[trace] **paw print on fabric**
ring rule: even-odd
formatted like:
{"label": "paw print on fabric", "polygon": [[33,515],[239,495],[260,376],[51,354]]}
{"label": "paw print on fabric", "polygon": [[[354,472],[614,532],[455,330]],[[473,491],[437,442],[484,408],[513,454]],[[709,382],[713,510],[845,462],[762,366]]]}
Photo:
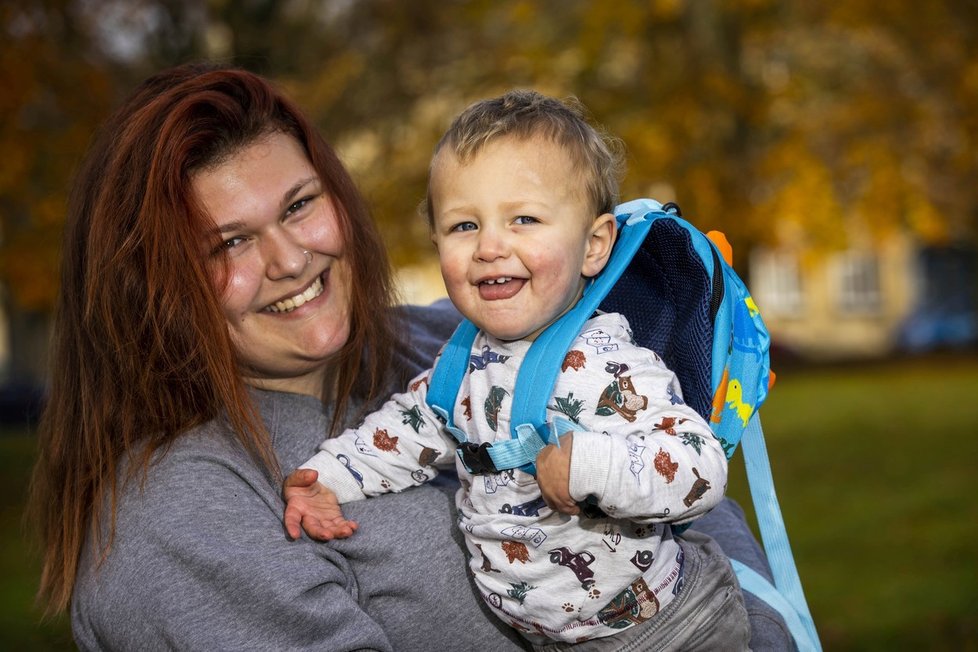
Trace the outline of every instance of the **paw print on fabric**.
{"label": "paw print on fabric", "polygon": [[598,599],[601,595],[601,591],[595,588],[591,588],[588,592],[588,598],[593,599]]}
{"label": "paw print on fabric", "polygon": [[563,605],[563,608],[565,612],[572,613],[575,609],[575,607],[570,603],[566,603],[566,601]]}
{"label": "paw print on fabric", "polygon": [[385,479],[381,481],[381,487],[385,490],[389,490],[391,486],[390,482]]}

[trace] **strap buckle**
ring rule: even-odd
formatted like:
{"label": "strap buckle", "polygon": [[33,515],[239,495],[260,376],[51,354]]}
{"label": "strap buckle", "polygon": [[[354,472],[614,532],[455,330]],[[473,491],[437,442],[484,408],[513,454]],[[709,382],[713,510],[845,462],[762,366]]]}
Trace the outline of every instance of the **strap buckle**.
{"label": "strap buckle", "polygon": [[489,449],[492,443],[486,442],[478,445],[471,442],[466,442],[459,445],[457,449],[457,453],[466,469],[473,474],[496,473],[498,471],[489,453]]}

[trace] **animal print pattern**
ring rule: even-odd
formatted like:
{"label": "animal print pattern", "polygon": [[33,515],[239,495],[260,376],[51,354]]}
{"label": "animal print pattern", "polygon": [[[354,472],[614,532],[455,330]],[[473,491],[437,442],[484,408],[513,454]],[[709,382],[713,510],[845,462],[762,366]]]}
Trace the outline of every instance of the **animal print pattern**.
{"label": "animal print pattern", "polygon": [[[603,314],[592,319],[564,358],[547,413],[574,423],[570,494],[581,499],[581,516],[557,515],[548,508],[533,477],[518,468],[474,477],[455,461],[462,487],[456,498],[460,525],[471,554],[470,567],[484,600],[497,615],[516,628],[562,641],[572,641],[640,623],[664,608],[674,596],[682,576],[682,556],[669,524],[688,520],[711,509],[721,498],[726,482],[726,457],[705,421],[683,402],[679,383],[657,355],[634,345],[627,322],[618,314]],[[340,471],[351,474],[366,496],[401,490],[427,480],[452,461],[456,443],[426,404],[427,374],[413,382],[411,391],[394,396],[381,410],[368,416],[360,428],[324,442],[321,449],[341,462]],[[510,414],[516,375],[530,342],[503,342],[481,334],[476,339],[452,418],[467,440],[478,445],[510,438]],[[736,386],[729,387],[726,401],[736,399]]]}

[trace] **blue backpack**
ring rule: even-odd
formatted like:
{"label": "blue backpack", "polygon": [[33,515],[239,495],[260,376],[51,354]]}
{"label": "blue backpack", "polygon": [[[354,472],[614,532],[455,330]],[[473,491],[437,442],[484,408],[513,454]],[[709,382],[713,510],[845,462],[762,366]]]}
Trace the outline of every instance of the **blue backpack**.
{"label": "blue backpack", "polygon": [[773,378],[769,365],[769,334],[745,286],[730,264],[730,249],[721,233],[704,234],[680,217],[678,206],[643,198],[622,204],[614,210],[620,231],[607,267],[587,286],[579,303],[537,337],[521,365],[513,395],[511,440],[476,446],[452,423],[451,416],[477,331],[472,323],[464,320],[444,348],[430,379],[427,401],[459,443],[458,454],[470,472],[487,472],[519,467],[533,474],[538,451],[575,425],[559,418],[548,421],[546,409],[566,353],[596,309],[624,314],[638,344],[657,352],[678,377],[687,403],[708,421],[730,459],[741,444],[761,536],[774,578],[774,584],[742,562],[730,559],[743,589],[758,596],[782,614],[800,651],[822,650],[793,559],[776,495],[758,413]]}

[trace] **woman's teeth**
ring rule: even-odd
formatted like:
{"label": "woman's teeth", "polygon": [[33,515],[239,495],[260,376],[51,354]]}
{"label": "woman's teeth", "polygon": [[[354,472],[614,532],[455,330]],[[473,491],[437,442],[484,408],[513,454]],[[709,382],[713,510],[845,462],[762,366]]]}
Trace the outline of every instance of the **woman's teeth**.
{"label": "woman's teeth", "polygon": [[294,310],[322,294],[324,288],[321,276],[317,277],[313,284],[302,293],[290,298],[272,304],[265,308],[265,311],[277,313],[284,312],[290,312]]}

